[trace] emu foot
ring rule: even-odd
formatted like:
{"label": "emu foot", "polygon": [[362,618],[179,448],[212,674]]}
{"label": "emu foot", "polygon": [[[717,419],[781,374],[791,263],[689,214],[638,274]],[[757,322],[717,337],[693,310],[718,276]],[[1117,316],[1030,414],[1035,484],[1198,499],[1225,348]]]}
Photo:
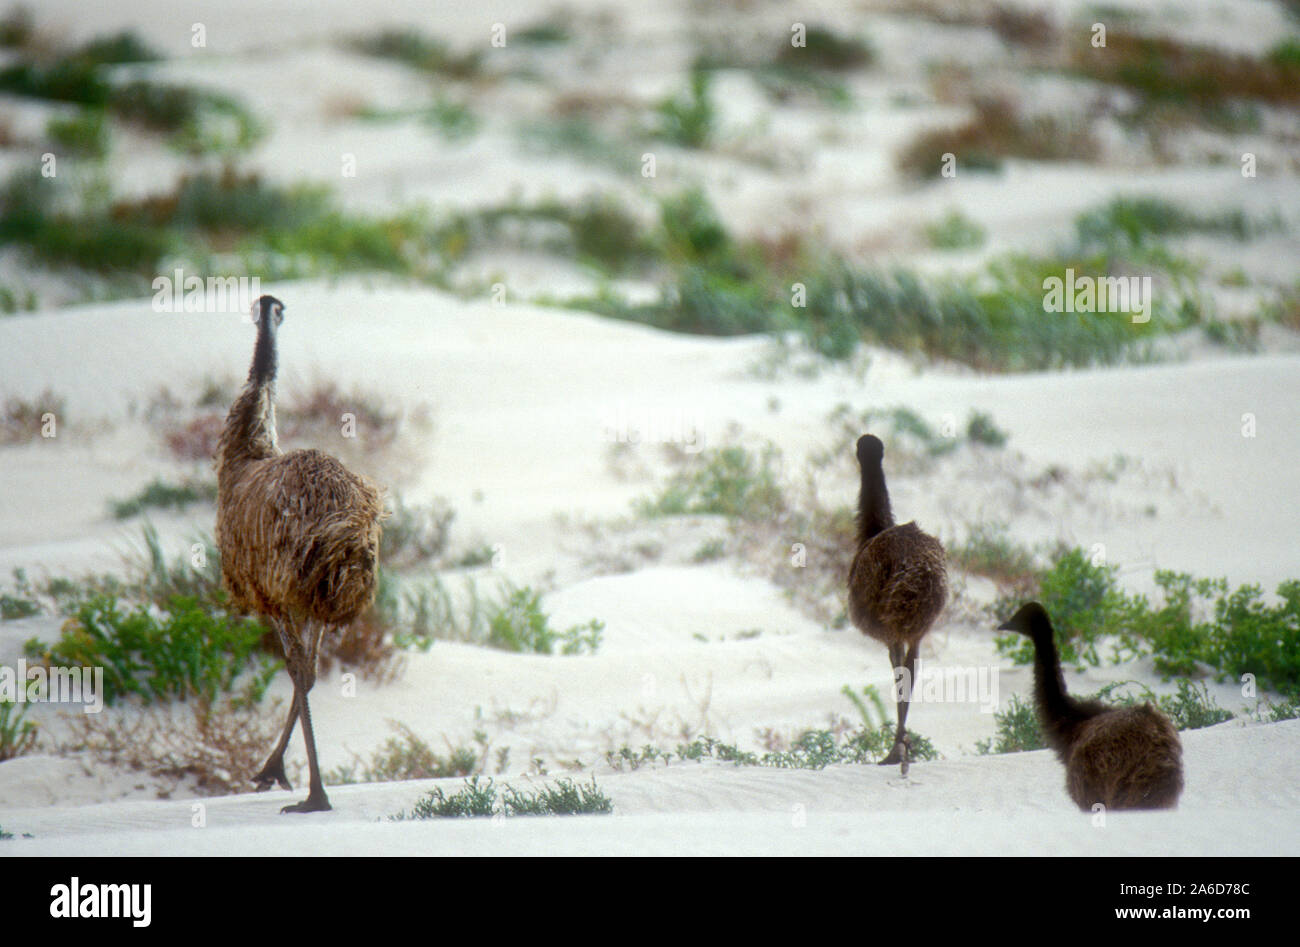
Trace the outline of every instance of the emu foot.
{"label": "emu foot", "polygon": [[904,748],[901,763],[901,777],[907,778],[910,766],[911,742],[910,737],[904,735],[903,742]]}
{"label": "emu foot", "polygon": [[265,791],[274,783],[284,790],[289,790],[293,788],[288,779],[284,768],[283,757],[276,757],[268,760],[262,770],[251,779],[256,786],[258,791]]}
{"label": "emu foot", "polygon": [[906,752],[903,740],[897,740],[890,752],[885,758],[880,761],[878,765],[897,765],[903,762]]}
{"label": "emu foot", "polygon": [[281,813],[303,813],[323,811],[331,811],[332,808],[323,790],[310,793],[307,799],[302,802],[286,806],[281,809]]}

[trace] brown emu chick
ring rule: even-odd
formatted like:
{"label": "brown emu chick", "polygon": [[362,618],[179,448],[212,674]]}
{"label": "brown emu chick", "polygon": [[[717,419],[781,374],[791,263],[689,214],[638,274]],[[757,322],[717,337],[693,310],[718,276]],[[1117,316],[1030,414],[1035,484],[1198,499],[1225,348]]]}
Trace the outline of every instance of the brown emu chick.
{"label": "brown emu chick", "polygon": [[310,772],[309,798],[281,811],[304,812],[330,810],[319,771],[308,701],[316,676],[318,651],[324,632],[349,625],[371,602],[375,591],[382,507],[379,493],[369,481],[348,471],[339,461],[315,449],[282,453],[277,444],[274,403],[277,330],[284,317],[283,303],[264,295],[252,307],[258,334],[248,382],[229,411],[217,450],[218,491],[216,536],[221,555],[223,579],[235,607],[265,615],[278,634],[294,686],[294,697],[281,738],[254,782],[262,790],[274,783],[291,790],[282,759],[296,722],[301,719]]}
{"label": "brown emu chick", "polygon": [[1096,701],[1077,701],[1066,694],[1050,618],[1041,604],[1030,601],[998,629],[1025,633],[1035,645],[1035,700],[1044,737],[1065,766],[1067,792],[1083,812],[1099,803],[1110,809],[1155,809],[1176,807],[1183,785],[1181,744],[1176,730],[1168,717],[1150,703],[1129,707],[1112,707]]}
{"label": "brown emu chick", "polygon": [[947,598],[946,558],[942,544],[911,522],[895,525],[882,467],[883,443],[869,433],[858,440],[856,450],[861,472],[857,550],[849,574],[849,615],[854,625],[863,633],[887,645],[895,677],[898,722],[895,743],[882,765],[905,761],[905,723],[912,690],[919,644],[944,608]]}

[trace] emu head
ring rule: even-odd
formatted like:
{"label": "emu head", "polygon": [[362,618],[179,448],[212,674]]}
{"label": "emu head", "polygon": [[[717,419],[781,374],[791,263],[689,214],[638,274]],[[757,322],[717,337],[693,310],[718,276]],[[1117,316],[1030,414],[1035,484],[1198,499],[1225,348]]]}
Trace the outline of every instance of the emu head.
{"label": "emu head", "polygon": [[871,466],[880,466],[883,456],[883,444],[880,439],[870,434],[864,434],[858,439],[856,447],[856,454],[860,465],[864,468]]}
{"label": "emu head", "polygon": [[283,322],[285,309],[283,303],[271,295],[263,295],[254,302],[250,312],[254,325],[263,326],[273,331]]}
{"label": "emu head", "polygon": [[998,627],[998,631],[1014,631],[1026,635],[1035,641],[1046,634],[1049,638],[1052,634],[1052,626],[1046,609],[1039,603],[1034,600],[1022,606],[1012,617]]}

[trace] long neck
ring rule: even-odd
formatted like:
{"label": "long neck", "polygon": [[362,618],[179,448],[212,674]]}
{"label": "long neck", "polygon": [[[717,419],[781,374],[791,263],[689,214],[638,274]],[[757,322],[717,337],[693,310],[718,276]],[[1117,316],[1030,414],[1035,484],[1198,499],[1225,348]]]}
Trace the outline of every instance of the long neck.
{"label": "long neck", "polygon": [[1035,647],[1035,696],[1045,737],[1050,746],[1059,751],[1069,743],[1076,726],[1093,715],[1089,708],[1070,697],[1066,692],[1053,630],[1049,622],[1045,627],[1036,629],[1032,637]]}
{"label": "long neck", "polygon": [[247,383],[229,411],[219,443],[217,457],[219,476],[221,469],[242,460],[256,459],[274,456],[279,453],[274,402],[276,373],[277,369],[275,332],[269,314],[259,321],[258,335]]}
{"label": "long neck", "polygon": [[857,522],[859,546],[865,545],[870,539],[882,531],[894,525],[894,520],[882,467],[878,464],[865,464],[862,470]]}
{"label": "long neck", "polygon": [[274,317],[269,313],[265,313],[259,320],[257,340],[248,378],[249,384],[268,385],[273,386],[277,371],[277,362]]}

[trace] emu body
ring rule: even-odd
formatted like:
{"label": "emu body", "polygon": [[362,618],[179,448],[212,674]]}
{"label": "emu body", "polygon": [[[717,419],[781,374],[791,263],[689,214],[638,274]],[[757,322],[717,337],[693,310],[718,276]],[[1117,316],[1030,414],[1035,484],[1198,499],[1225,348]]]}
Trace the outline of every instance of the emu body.
{"label": "emu body", "polygon": [[1066,790],[1077,806],[1086,813],[1099,803],[1110,809],[1154,809],[1175,807],[1183,787],[1182,754],[1178,733],[1166,715],[1149,703],[1128,707],[1112,707],[1096,701],[1078,701],[1066,693],[1050,618],[1041,604],[1031,601],[998,629],[1016,631],[1029,636],[1035,647],[1035,701],[1045,740],[1066,768]]}

